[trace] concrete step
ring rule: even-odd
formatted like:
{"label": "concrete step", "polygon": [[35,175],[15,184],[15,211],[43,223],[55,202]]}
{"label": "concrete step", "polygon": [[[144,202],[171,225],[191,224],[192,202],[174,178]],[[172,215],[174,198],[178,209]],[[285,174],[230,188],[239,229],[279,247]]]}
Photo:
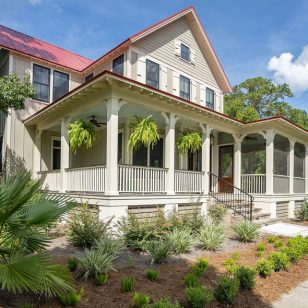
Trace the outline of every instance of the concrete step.
{"label": "concrete step", "polygon": [[253,221],[254,223],[259,225],[262,226],[270,225],[276,223],[281,222],[281,220],[277,218],[267,218],[269,219],[264,219]]}

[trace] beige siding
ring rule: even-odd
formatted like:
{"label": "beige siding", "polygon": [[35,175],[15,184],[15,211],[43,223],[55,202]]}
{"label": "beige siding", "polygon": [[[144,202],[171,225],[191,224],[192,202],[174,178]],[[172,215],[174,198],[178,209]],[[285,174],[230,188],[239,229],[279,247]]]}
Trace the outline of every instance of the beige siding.
{"label": "beige siding", "polygon": [[16,73],[18,77],[23,79],[26,75],[26,74],[31,75],[31,63],[29,60],[15,56],[13,58],[13,71]]}
{"label": "beige siding", "polygon": [[137,53],[133,52],[131,54],[131,77],[133,80],[137,80],[137,63],[138,57]]}
{"label": "beige siding", "polygon": [[109,62],[108,62],[101,66],[97,69],[95,70],[94,75],[98,75],[100,73],[106,70],[112,71],[112,61],[111,61]]}
{"label": "beige siding", "polygon": [[[135,43],[134,46],[136,47],[145,54],[157,59],[186,73],[206,83],[211,86],[218,88],[217,83],[212,73],[206,60],[201,51],[198,43],[185,17],[182,17],[176,21],[158,30]],[[195,65],[190,64],[182,60],[177,56],[175,54],[175,39],[178,39],[195,50],[196,56],[196,60]]]}
{"label": "beige siding", "polygon": [[84,81],[84,78],[81,76],[75,74],[71,74],[70,79],[71,77],[70,84],[70,91],[81,85]]}

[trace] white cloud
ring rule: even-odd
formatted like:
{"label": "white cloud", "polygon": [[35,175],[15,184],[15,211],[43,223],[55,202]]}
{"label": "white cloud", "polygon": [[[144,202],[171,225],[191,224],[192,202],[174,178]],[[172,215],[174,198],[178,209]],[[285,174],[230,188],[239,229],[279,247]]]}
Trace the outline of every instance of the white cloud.
{"label": "white cloud", "polygon": [[36,6],[34,5],[41,4],[42,0],[28,0],[28,1],[30,4]]}
{"label": "white cloud", "polygon": [[297,59],[294,59],[294,55],[289,52],[287,53],[283,53],[279,56],[272,57],[268,63],[268,70],[273,72],[273,75],[276,82],[289,84],[292,90],[299,93],[305,92],[308,88],[308,45],[306,45]]}

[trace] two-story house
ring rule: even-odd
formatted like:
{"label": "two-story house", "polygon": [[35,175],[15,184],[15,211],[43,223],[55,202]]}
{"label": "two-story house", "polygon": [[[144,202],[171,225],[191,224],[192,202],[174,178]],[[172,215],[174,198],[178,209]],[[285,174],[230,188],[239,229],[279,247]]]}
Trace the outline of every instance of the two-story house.
{"label": "two-story house", "polygon": [[[121,216],[130,211],[146,214],[155,211],[156,207],[185,212],[189,206],[197,208],[205,214],[208,199],[216,199],[248,218],[251,213],[250,205],[253,199],[259,210],[257,217],[292,217],[296,209],[308,193],[308,131],[281,117],[267,119],[245,124],[224,114],[224,95],[232,89],[210,41],[193,7],[190,7],[132,36],[98,59],[94,61],[0,25],[0,77],[15,71],[21,79],[28,73],[36,90],[36,98],[27,100],[23,111],[11,111],[8,116],[2,116],[0,128],[2,147],[2,159],[8,168],[15,168],[20,164],[33,171],[33,177],[41,177],[47,190],[69,194],[78,201],[97,205],[100,217]],[[143,117],[151,115],[159,125],[160,141],[152,148],[142,147],[132,153],[128,148],[128,141],[131,130],[130,121],[136,115]],[[70,150],[68,136],[68,124],[80,119],[95,124],[98,136],[96,144],[89,150],[77,150],[76,154]],[[184,130],[196,130],[202,134],[202,149],[192,154],[180,155],[176,147],[176,139]]]}

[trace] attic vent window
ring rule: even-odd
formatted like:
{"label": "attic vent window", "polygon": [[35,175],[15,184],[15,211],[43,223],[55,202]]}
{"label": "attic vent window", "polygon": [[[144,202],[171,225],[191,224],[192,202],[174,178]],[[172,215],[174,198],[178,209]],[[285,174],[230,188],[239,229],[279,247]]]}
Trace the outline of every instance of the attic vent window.
{"label": "attic vent window", "polygon": [[93,73],[90,74],[85,77],[85,82],[87,82],[92,79],[93,79],[94,75]]}
{"label": "attic vent window", "polygon": [[181,58],[186,61],[190,62],[190,48],[182,43],[181,44]]}

